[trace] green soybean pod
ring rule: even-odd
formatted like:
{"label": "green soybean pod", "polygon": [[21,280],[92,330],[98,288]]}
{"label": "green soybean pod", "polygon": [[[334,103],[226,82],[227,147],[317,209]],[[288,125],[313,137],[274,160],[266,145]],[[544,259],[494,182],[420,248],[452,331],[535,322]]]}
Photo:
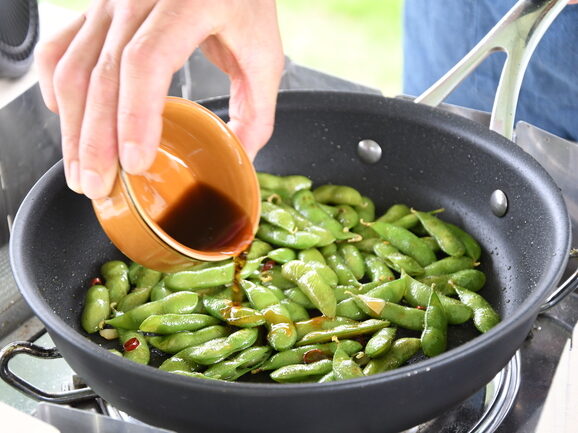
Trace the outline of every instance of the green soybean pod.
{"label": "green soybean pod", "polygon": [[435,284],[435,290],[447,296],[455,294],[455,286],[459,286],[467,289],[468,290],[476,292],[482,289],[486,281],[486,277],[484,273],[475,269],[466,269],[451,274],[437,275],[432,275],[418,278],[418,281],[422,282],[430,287]]}
{"label": "green soybean pod", "polygon": [[328,284],[315,268],[301,261],[292,261],[282,265],[282,272],[284,277],[295,282],[300,289],[309,299],[315,307],[321,311],[326,316],[331,317],[335,317],[336,301],[332,287]]}
{"label": "green soybean pod", "polygon": [[290,348],[297,341],[297,333],[289,312],[279,301],[274,293],[267,288],[248,281],[242,281],[241,284],[249,300],[254,307],[260,311],[265,319],[269,331],[267,335],[267,341],[275,350],[280,351]]}
{"label": "green soybean pod", "polygon": [[364,262],[367,275],[372,282],[380,281],[382,282],[395,280],[395,276],[389,268],[382,259],[373,254],[363,253],[362,255]]}
{"label": "green soybean pod", "polygon": [[466,254],[470,257],[475,261],[478,261],[481,255],[481,247],[477,241],[469,234],[461,228],[447,222],[445,223],[448,227],[460,240],[464,246],[466,251]]}
{"label": "green soybean pod", "polygon": [[366,295],[354,295],[353,298],[362,311],[371,317],[378,319],[386,320],[400,327],[416,331],[421,331],[424,327],[425,312],[416,308],[411,308]]}
{"label": "green soybean pod", "polygon": [[[219,262],[215,265],[207,266],[194,267],[190,269],[166,275],[164,281],[167,288],[173,291],[185,291],[209,288],[232,283],[234,276],[234,264],[231,260],[224,262]],[[264,257],[260,257],[255,259],[249,260],[247,262],[241,271],[241,278],[246,278],[258,269]]]}
{"label": "green soybean pod", "polygon": [[331,360],[325,359],[309,364],[298,364],[285,366],[273,371],[270,375],[271,378],[277,382],[282,383],[293,383],[307,381],[311,379],[322,376],[332,371],[333,364]]}
{"label": "green soybean pod", "polygon": [[321,208],[310,191],[300,191],[293,196],[293,205],[296,210],[312,222],[312,223],[320,226],[331,232],[335,239],[342,240],[355,239],[359,238],[359,235],[350,232],[345,228],[335,219],[330,216],[324,211]]}
{"label": "green soybean pod", "polygon": [[422,241],[424,241],[433,252],[436,253],[440,251],[440,247],[436,240],[433,237],[429,236],[424,236],[426,237],[421,237]]}
{"label": "green soybean pod", "polygon": [[184,331],[193,331],[220,323],[218,319],[204,314],[196,314],[175,314],[153,315],[146,318],[140,325],[139,330],[143,332],[148,332],[158,334],[171,334]]}
{"label": "green soybean pod", "polygon": [[408,214],[395,221],[391,222],[392,225],[406,229],[413,229],[419,224],[419,220],[415,214]]}
{"label": "green soybean pod", "polygon": [[258,328],[248,328],[239,330],[224,338],[220,338],[208,341],[200,345],[187,348],[176,354],[185,359],[190,360],[202,365],[210,365],[219,362],[233,354],[252,346],[258,338]]}
{"label": "green soybean pod", "polygon": [[308,232],[314,234],[320,238],[316,246],[319,247],[325,246],[333,243],[336,239],[331,232],[326,229],[314,224],[296,210],[290,206],[284,204],[280,204],[280,206],[292,215],[296,223],[296,225],[299,230]]}
{"label": "green soybean pod", "polygon": [[225,337],[231,333],[230,329],[220,325],[212,325],[193,332],[189,331],[176,333],[164,336],[158,336],[148,337],[148,342],[154,347],[166,353],[175,354],[188,347],[199,345],[208,341],[219,338]]}
{"label": "green soybean pod", "polygon": [[266,321],[262,313],[252,308],[235,304],[231,299],[221,299],[217,297],[204,296],[202,301],[205,308],[210,315],[231,325],[243,328],[252,328],[260,326],[266,323]]}
{"label": "green soybean pod", "polygon": [[367,343],[364,351],[367,356],[371,358],[376,358],[382,356],[389,351],[394,341],[397,329],[392,327],[388,327],[382,329],[373,335]]}
{"label": "green soybean pod", "polygon": [[332,254],[325,257],[329,267],[334,271],[338,278],[338,283],[342,285],[358,285],[360,284],[354,274],[351,270],[347,265],[344,260],[340,255],[336,254]]}
{"label": "green soybean pod", "polygon": [[137,287],[121,299],[116,308],[117,311],[126,312],[141,305],[145,303],[149,300],[152,289],[151,287]]}
{"label": "green soybean pod", "polygon": [[375,205],[373,201],[368,197],[362,195],[362,202],[358,205],[354,206],[355,211],[357,212],[360,222],[357,227],[361,225],[361,221],[366,222],[371,222],[375,220]]}
{"label": "green soybean pod", "polygon": [[81,327],[88,333],[94,333],[100,330],[105,321],[110,314],[110,302],[108,289],[102,285],[94,285],[88,289],[84,306],[81,317]]}
{"label": "green soybean pod", "polygon": [[325,383],[332,382],[336,380],[334,375],[333,371],[330,371],[330,372],[322,376],[317,382],[318,383]]}
{"label": "green soybean pod", "polygon": [[356,206],[362,204],[363,200],[360,193],[352,187],[339,185],[322,185],[314,190],[313,193],[316,201],[326,204],[345,205]]}
{"label": "green soybean pod", "polygon": [[394,204],[381,216],[375,221],[380,222],[384,222],[391,223],[402,218],[402,217],[411,213],[411,209],[407,205],[403,204]]}
{"label": "green soybean pod", "polygon": [[282,195],[290,197],[297,191],[305,189],[310,189],[312,185],[312,181],[306,177],[300,175],[278,176],[266,173],[257,172],[257,176],[261,189],[271,190],[282,194]]}
{"label": "green soybean pod", "polygon": [[174,356],[165,360],[158,368],[161,370],[169,372],[183,372],[181,371],[191,372],[199,370],[200,368],[199,364],[184,359],[176,356]]}
{"label": "green soybean pod", "polygon": [[268,255],[268,253],[274,248],[269,244],[259,239],[254,239],[247,253],[246,258],[248,260],[256,259],[260,257]]}
{"label": "green soybean pod", "polygon": [[259,227],[256,235],[263,240],[277,246],[298,249],[306,249],[317,245],[320,239],[319,236],[309,232],[303,231],[290,232],[266,223],[262,223]]}
{"label": "green soybean pod", "polygon": [[416,260],[411,257],[401,253],[397,248],[385,242],[376,243],[374,247],[374,252],[378,257],[382,258],[389,267],[400,273],[403,271],[410,275],[421,275],[424,273],[424,269]]}
{"label": "green soybean pod", "polygon": [[371,227],[385,240],[400,251],[400,252],[413,258],[422,266],[426,266],[435,261],[436,257],[435,255],[424,241],[408,230],[385,222],[374,222]]}
{"label": "green soybean pod", "polygon": [[443,251],[450,256],[460,256],[464,255],[466,251],[463,243],[445,223],[434,215],[424,212],[414,211],[414,213],[418,218],[427,232],[433,237],[435,238],[441,249]]}
{"label": "green soybean pod", "polygon": [[365,274],[365,263],[360,251],[353,245],[349,244],[340,244],[338,247],[338,252],[344,261],[346,265],[351,271],[357,280],[361,280]]}
{"label": "green soybean pod", "polygon": [[135,308],[121,315],[105,321],[106,324],[118,328],[133,330],[137,330],[142,322],[148,317],[154,314],[160,314],[177,313],[182,314],[191,313],[195,308],[198,302],[199,297],[196,293],[186,292],[179,292],[168,296],[158,301],[146,303]]}
{"label": "green soybean pod", "polygon": [[337,211],[335,217],[340,224],[344,227],[350,229],[357,225],[360,219],[357,213],[354,208],[348,205],[340,205],[336,207]]}
{"label": "green soybean pod", "polygon": [[338,316],[332,319],[327,317],[319,316],[308,320],[304,321],[295,322],[295,326],[298,334],[298,338],[302,338],[305,335],[314,332],[323,330],[332,329],[338,326],[348,324],[352,325],[358,323],[354,320],[352,320],[342,317]]}
{"label": "green soybean pod", "polygon": [[361,335],[373,333],[384,327],[389,326],[389,322],[387,321],[373,319],[369,319],[358,323],[341,325],[331,329],[311,332],[305,335],[297,342],[296,346],[301,346],[309,344],[322,343],[330,341],[335,337],[340,338],[349,338]]}
{"label": "green soybean pod", "polygon": [[116,260],[104,263],[101,267],[101,273],[105,280],[105,285],[109,291],[110,303],[117,303],[125,296],[126,296],[130,288],[130,285],[128,277],[128,267],[124,262]]}
{"label": "green soybean pod", "polygon": [[293,288],[287,289],[283,292],[286,297],[293,302],[301,306],[306,309],[313,309],[317,308],[305,294],[299,288],[295,287]]}
{"label": "green soybean pod", "polygon": [[334,218],[337,216],[338,212],[338,211],[337,207],[319,203],[320,208],[328,215]]}
{"label": "green soybean pod", "polygon": [[452,274],[459,271],[476,267],[479,263],[475,262],[472,258],[465,256],[458,257],[454,257],[450,256],[439,260],[432,263],[424,268],[424,275],[426,276],[435,275]]}
{"label": "green soybean pod", "polygon": [[172,291],[166,287],[164,280],[160,280],[151,290],[150,297],[150,301],[157,301],[173,293],[173,291]]}
{"label": "green soybean pod", "polygon": [[359,321],[367,319],[368,317],[357,305],[352,297],[340,301],[337,305],[336,310],[336,314],[340,317],[348,318],[355,321]]}
{"label": "green soybean pod", "polygon": [[[437,295],[443,307],[449,324],[460,324],[465,322],[472,317],[472,310],[465,304],[455,299],[439,294]],[[433,289],[422,283],[412,278],[408,275],[401,276],[407,280],[407,290],[405,291],[404,298],[409,304],[415,307],[420,306],[424,307],[427,306]]]}
{"label": "green soybean pod", "polygon": [[163,278],[163,273],[145,267],[141,267],[141,271],[137,274],[135,284],[137,288],[146,288],[151,289]]}
{"label": "green soybean pod", "polygon": [[281,228],[287,231],[292,232],[296,230],[295,222],[291,214],[282,208],[270,202],[265,201],[261,203],[261,219],[273,225]]}
{"label": "green soybean pod", "polygon": [[261,271],[259,278],[261,284],[268,286],[274,286],[282,290],[289,289],[295,287],[295,283],[283,277],[281,269],[279,266],[277,266],[265,271]]}
{"label": "green soybean pod", "polygon": [[148,345],[144,336],[138,333],[133,331],[119,330],[119,339],[124,348],[123,357],[137,363],[148,365],[150,358],[150,351]]}
{"label": "green soybean pod", "polygon": [[354,245],[362,252],[369,253],[373,253],[375,245],[386,242],[379,238],[375,232],[374,237],[365,237],[360,241],[351,243]]}
{"label": "green soybean pod", "polygon": [[447,344],[447,318],[443,307],[435,291],[432,291],[428,305],[425,314],[424,328],[421,337],[421,342],[422,350],[426,356],[431,357],[438,355],[446,350]]}
{"label": "green soybean pod", "polygon": [[268,346],[257,346],[246,349],[231,359],[222,361],[209,367],[203,374],[209,378],[231,381],[235,380],[254,369],[256,369],[268,359],[272,351]]}
{"label": "green soybean pod", "polygon": [[289,313],[290,318],[293,322],[298,321],[308,320],[310,317],[306,309],[302,306],[294,302],[289,299],[284,299],[280,301],[280,304],[284,306]]}
{"label": "green soybean pod", "polygon": [[322,253],[316,248],[309,248],[311,249],[300,250],[297,255],[299,260],[307,263],[310,262],[316,262],[326,264],[326,261]]}
{"label": "green soybean pod", "polygon": [[[262,365],[261,364],[260,370],[274,370],[287,365],[307,363],[308,359],[308,354],[316,352],[316,355],[321,356],[331,357],[337,348],[337,343],[335,342],[320,344],[308,345],[280,352],[274,355]],[[342,340],[339,343],[344,351],[349,355],[352,355],[361,351],[363,347],[359,342],[352,340]]]}
{"label": "green soybean pod", "polygon": [[294,250],[286,247],[282,247],[270,251],[267,253],[267,257],[275,262],[283,264],[296,259],[297,255]]}
{"label": "green soybean pod", "polygon": [[338,346],[335,352],[333,359],[332,371],[336,380],[344,380],[351,379],[364,376],[363,372],[357,363],[356,364],[342,347],[338,343]]}
{"label": "green soybean pod", "polygon": [[400,367],[417,353],[421,346],[420,338],[400,338],[394,342],[391,348],[383,357],[372,359],[366,366],[363,371],[366,376],[391,370]]}
{"label": "green soybean pod", "polygon": [[473,310],[473,319],[474,325],[480,332],[485,333],[495,326],[500,322],[500,318],[498,314],[488,302],[480,295],[460,287],[455,286],[455,289],[461,301]]}
{"label": "green soybean pod", "polygon": [[136,285],[137,278],[143,268],[141,265],[133,261],[129,264],[128,269],[128,275],[129,283],[133,285]]}

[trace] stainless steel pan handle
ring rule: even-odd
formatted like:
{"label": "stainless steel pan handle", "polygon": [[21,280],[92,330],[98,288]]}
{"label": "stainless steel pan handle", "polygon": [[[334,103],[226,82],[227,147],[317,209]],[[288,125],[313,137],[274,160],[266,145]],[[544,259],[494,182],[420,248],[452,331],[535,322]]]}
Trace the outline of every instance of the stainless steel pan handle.
{"label": "stainless steel pan handle", "polygon": [[57,393],[49,393],[39,389],[30,383],[20,377],[10,370],[8,366],[11,359],[18,355],[23,354],[46,359],[54,359],[62,357],[56,348],[47,349],[27,341],[16,341],[3,348],[0,352],[0,378],[13,387],[17,389],[26,395],[36,400],[44,401],[61,404],[69,404],[92,399],[98,396],[89,388],[85,388]]}
{"label": "stainless steel pan handle", "polygon": [[[437,106],[474,70],[491,54],[498,51],[506,52],[507,56],[497,89],[491,116],[490,129],[511,140],[513,139],[515,113],[523,77],[530,59],[540,40],[551,24],[567,4],[568,0],[520,0],[512,8],[468,54],[425,92],[413,101],[432,106]],[[578,288],[578,269],[554,291],[540,308],[540,312],[544,312],[557,304],[567,295]]]}
{"label": "stainless steel pan handle", "polygon": [[421,95],[414,102],[433,106],[437,106],[484,60],[492,53],[499,51],[507,52],[507,56],[497,89],[491,116],[490,129],[499,133],[509,139],[513,139],[514,120],[519,93],[526,68],[535,48],[548,28],[565,6],[568,0],[520,0],[467,55],[433,85]]}

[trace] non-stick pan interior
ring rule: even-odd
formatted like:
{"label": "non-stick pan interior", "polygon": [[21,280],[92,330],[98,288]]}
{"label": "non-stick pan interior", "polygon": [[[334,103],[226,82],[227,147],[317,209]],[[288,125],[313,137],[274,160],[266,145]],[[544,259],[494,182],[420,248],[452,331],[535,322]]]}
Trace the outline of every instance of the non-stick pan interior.
{"label": "non-stick pan interior", "polygon": [[[270,142],[259,154],[255,162],[257,170],[280,174],[303,174],[312,178],[316,184],[330,183],[350,185],[374,200],[380,213],[393,203],[405,203],[420,210],[445,209],[441,217],[463,227],[483,245],[480,269],[489,277],[482,293],[506,320],[514,320],[522,306],[532,304],[535,309],[560,276],[564,266],[569,239],[569,223],[562,200],[548,176],[535,162],[510,142],[474,123],[440,111],[397,100],[354,94],[295,92],[280,96],[275,132]],[[64,181],[62,165],[58,163],[40,182],[27,199],[17,220],[12,248],[18,274],[26,273],[31,286],[24,289],[24,294],[35,309],[40,304],[31,294],[38,288],[40,295],[54,313],[74,329],[79,330],[79,317],[89,280],[97,274],[102,262],[122,256],[111,244],[98,225],[89,200],[68,190]],[[360,139],[373,139],[382,146],[382,159],[376,164],[363,163],[356,152]],[[490,208],[490,196],[495,189],[503,190],[510,201],[505,217],[495,217]],[[453,346],[475,335],[471,327],[465,326],[454,333]],[[227,100],[215,100],[205,105],[226,117]]]}

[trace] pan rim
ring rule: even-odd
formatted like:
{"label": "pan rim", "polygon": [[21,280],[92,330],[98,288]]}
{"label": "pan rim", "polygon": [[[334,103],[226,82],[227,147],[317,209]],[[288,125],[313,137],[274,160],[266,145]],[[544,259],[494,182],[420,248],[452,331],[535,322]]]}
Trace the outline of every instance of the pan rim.
{"label": "pan rim", "polygon": [[[160,378],[192,390],[227,391],[229,395],[250,395],[271,397],[296,394],[314,391],[322,393],[362,386],[371,386],[386,382],[395,381],[410,374],[415,375],[432,372],[450,361],[471,356],[482,346],[489,346],[495,338],[504,337],[510,328],[521,324],[537,315],[541,303],[563,274],[568,258],[567,254],[558,254],[552,260],[549,268],[536,283],[532,293],[520,304],[520,308],[513,314],[487,333],[477,337],[436,357],[428,359],[391,371],[368,377],[339,382],[294,384],[257,383],[208,381],[194,378],[186,381],[174,374],[162,372]],[[550,201],[549,208],[558,207],[562,210],[561,215],[564,220],[559,224],[566,226],[566,231],[559,230],[559,236],[554,242],[558,246],[563,243],[564,252],[569,250],[571,239],[571,225],[564,201],[554,182],[545,170],[529,155],[508,140],[472,121],[442,110],[401,100],[360,93],[321,91],[286,91],[279,95],[279,104],[297,102],[297,99],[308,98],[311,106],[321,99],[318,95],[323,94],[337,98],[363,97],[364,102],[371,100],[375,103],[386,101],[396,101],[395,104],[410,104],[418,110],[426,110],[425,113],[436,116],[449,116],[456,128],[465,121],[467,125],[475,124],[480,133],[491,133],[522,158],[534,165],[533,169],[543,172],[549,180],[542,185],[550,192],[545,199]],[[136,364],[126,360],[119,361],[118,357],[112,354],[65,323],[50,307],[41,295],[39,288],[34,284],[28,273],[13,272],[18,286],[23,296],[32,309],[48,328],[74,344],[80,350],[86,353],[95,352],[100,354],[101,359],[142,378],[150,378],[151,367]],[[63,165],[61,160],[47,171],[28,193],[14,220],[13,232],[10,242],[10,257],[13,269],[22,269],[25,263],[23,247],[13,239],[21,239],[25,228],[24,222],[34,210],[34,202],[42,198],[41,192],[50,179],[63,171]],[[214,98],[200,102],[208,105],[227,104],[228,98]],[[495,147],[490,149],[502,154],[504,149]]]}

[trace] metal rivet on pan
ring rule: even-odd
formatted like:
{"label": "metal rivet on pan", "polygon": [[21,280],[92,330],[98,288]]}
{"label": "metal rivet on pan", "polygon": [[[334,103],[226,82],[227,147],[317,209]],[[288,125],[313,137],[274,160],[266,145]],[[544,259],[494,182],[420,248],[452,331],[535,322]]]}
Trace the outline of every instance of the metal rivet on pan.
{"label": "metal rivet on pan", "polygon": [[492,211],[496,216],[501,217],[505,215],[508,209],[508,200],[506,194],[502,190],[496,189],[492,194],[490,198],[490,206]]}
{"label": "metal rivet on pan", "polygon": [[359,141],[357,151],[358,155],[362,161],[369,164],[373,164],[378,162],[381,158],[382,154],[382,149],[378,143],[373,140],[369,139],[364,139]]}

